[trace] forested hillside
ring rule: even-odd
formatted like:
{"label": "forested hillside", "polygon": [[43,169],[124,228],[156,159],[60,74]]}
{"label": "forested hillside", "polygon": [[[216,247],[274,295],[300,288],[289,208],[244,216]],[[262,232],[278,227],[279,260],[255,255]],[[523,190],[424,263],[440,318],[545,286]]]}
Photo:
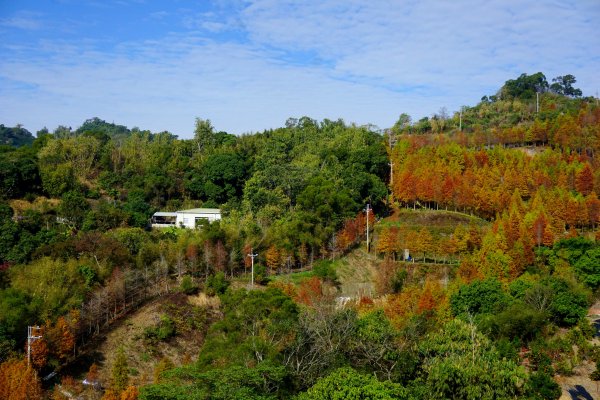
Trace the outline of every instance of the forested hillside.
{"label": "forested hillside", "polygon": [[[508,80],[498,93],[449,115],[446,109],[415,122],[404,113],[393,127],[383,130],[336,121],[290,118],[282,128],[237,136],[215,130],[209,120],[197,119],[193,139],[180,139],[168,132],[155,133],[90,118],[75,130],[65,127],[40,131],[32,142],[7,143],[0,152],[0,398],[64,398],[81,394],[90,398],[193,399],[450,398],[559,398],[561,377],[576,374],[597,381],[594,363],[600,364],[600,353],[591,340],[595,331],[586,317],[600,287],[600,202],[596,193],[600,188],[600,107],[596,98],[582,98],[571,75],[555,78],[551,85],[541,73]],[[150,229],[150,216],[156,211],[173,211],[198,207],[220,208],[224,219],[193,229]],[[94,355],[105,335],[152,302],[156,319],[139,328],[135,347],[127,341],[106,358]],[[340,299],[353,267],[369,262],[369,291]],[[27,326],[38,325],[27,368]],[[173,356],[173,351],[189,351],[190,342],[199,347],[193,354]],[[253,286],[249,285],[252,254],[256,254]],[[41,381],[54,370],[58,376]]]}

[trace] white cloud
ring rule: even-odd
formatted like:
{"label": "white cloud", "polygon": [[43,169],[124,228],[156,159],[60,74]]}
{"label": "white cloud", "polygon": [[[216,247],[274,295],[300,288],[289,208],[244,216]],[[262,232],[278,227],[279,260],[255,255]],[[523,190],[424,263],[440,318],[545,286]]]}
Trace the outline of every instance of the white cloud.
{"label": "white cloud", "polygon": [[[483,3],[468,0],[448,2],[436,1],[297,1],[258,0],[246,3],[224,1],[215,12],[187,12],[183,23],[187,33],[169,33],[159,40],[117,42],[112,50],[99,50],[93,38],[74,41],[39,40],[37,56],[22,50],[7,50],[12,55],[0,61],[0,78],[8,84],[0,86],[0,122],[7,124],[23,123],[31,129],[62,124],[75,126],[87,118],[95,116],[120,123],[159,131],[168,130],[185,137],[192,135],[194,117],[210,118],[217,128],[237,133],[281,126],[288,117],[343,118],[348,122],[373,123],[382,127],[391,126],[400,113],[407,112],[416,118],[433,113],[445,105],[450,112],[465,104],[475,104],[481,96],[493,93],[504,81],[523,73],[544,72],[548,78],[569,73],[574,74],[585,95],[592,95],[599,86],[600,46],[595,37],[600,8],[595,2],[549,3],[495,0]],[[234,31],[241,36],[218,40],[210,34]]]}
{"label": "white cloud", "polygon": [[42,24],[40,20],[40,16],[38,13],[26,11],[23,11],[18,13],[13,16],[6,18],[0,18],[0,27],[13,28],[24,30],[38,30],[42,28]]}

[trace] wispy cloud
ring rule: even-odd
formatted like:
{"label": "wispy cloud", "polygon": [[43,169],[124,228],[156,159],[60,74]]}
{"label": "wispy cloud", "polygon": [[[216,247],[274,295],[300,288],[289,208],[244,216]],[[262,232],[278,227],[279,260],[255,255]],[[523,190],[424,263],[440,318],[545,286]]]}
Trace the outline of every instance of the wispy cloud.
{"label": "wispy cloud", "polygon": [[0,18],[0,27],[13,28],[24,30],[37,30],[42,28],[42,22],[40,18],[40,14],[38,13],[26,11],[21,11],[15,15],[7,18]]}
{"label": "wispy cloud", "polygon": [[155,130],[168,130],[185,137],[190,137],[195,116],[211,119],[217,128],[237,133],[281,126],[288,117],[308,115],[314,118],[338,119],[389,127],[403,111],[418,117],[429,115],[445,105],[451,112],[464,104],[474,104],[482,95],[494,92],[504,81],[524,73],[545,72],[548,78],[567,73],[575,74],[585,94],[592,95],[600,85],[600,46],[595,38],[600,6],[594,1],[543,3],[513,0],[481,2],[462,0],[450,2],[426,1],[325,1],[257,0],[246,2],[222,0],[209,10],[181,9],[147,12],[151,18],[164,19],[179,15],[180,26],[171,26],[160,35],[145,39],[133,35],[104,48],[97,45],[98,38],[84,35],[78,39],[40,39],[28,46],[3,47],[0,65],[0,122],[11,124],[21,122],[35,130],[44,125],[77,124],[92,116]]}

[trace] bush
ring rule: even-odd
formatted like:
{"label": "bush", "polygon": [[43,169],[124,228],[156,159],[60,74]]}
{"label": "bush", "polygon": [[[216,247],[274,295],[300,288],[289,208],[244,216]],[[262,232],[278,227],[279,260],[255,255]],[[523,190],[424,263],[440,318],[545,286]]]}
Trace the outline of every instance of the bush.
{"label": "bush", "polygon": [[401,292],[405,282],[408,275],[408,273],[405,269],[401,269],[396,271],[396,272],[393,276],[391,282],[391,286],[393,293],[399,293]]}
{"label": "bush", "polygon": [[190,295],[195,294],[198,290],[198,285],[194,283],[191,277],[187,275],[182,278],[182,280],[180,284],[180,291],[188,295]]}
{"label": "bush", "polygon": [[515,362],[519,362],[519,349],[520,345],[519,341],[512,341],[506,338],[502,338],[496,342],[495,346],[501,359],[504,359]]}
{"label": "bush", "polygon": [[145,329],[144,334],[145,338],[151,342],[160,341],[165,341],[169,339],[175,335],[175,324],[173,320],[164,314],[160,319],[159,323],[153,327],[149,327]]}
{"label": "bush", "polygon": [[566,359],[561,361],[556,364],[556,372],[561,375],[566,376],[572,376],[574,373],[574,367],[572,362],[570,359]]}
{"label": "bush", "polygon": [[313,274],[318,277],[322,280],[330,283],[334,285],[338,285],[339,284],[337,275],[335,269],[332,262],[328,260],[320,260],[314,263],[313,270]]}
{"label": "bush", "polygon": [[503,309],[506,305],[508,301],[508,297],[503,291],[500,282],[495,279],[488,279],[481,281],[475,281],[469,284],[461,286],[458,291],[451,296],[450,304],[453,315],[457,316],[467,314],[473,314],[473,315],[497,312]]}
{"label": "bush", "polygon": [[531,345],[531,349],[529,357],[531,364],[531,368],[534,370],[546,373],[550,375],[554,375],[554,370],[552,366],[552,360],[545,350],[547,344],[543,341],[538,341]]}
{"label": "bush", "polygon": [[254,282],[258,284],[262,284],[262,285],[266,284],[270,281],[269,280],[267,276],[267,270],[266,266],[259,264],[258,264],[254,266]]}
{"label": "bush", "polygon": [[561,326],[571,326],[576,324],[587,315],[588,302],[586,294],[580,290],[572,287],[563,279],[556,277],[552,277],[547,280],[547,284],[551,287],[554,293],[549,309],[554,320]]}
{"label": "bush", "polygon": [[212,296],[222,294],[226,291],[230,284],[230,283],[225,276],[224,272],[217,272],[217,273],[208,277],[205,284],[205,290],[207,294]]}
{"label": "bush", "polygon": [[560,386],[552,379],[551,375],[545,372],[536,372],[532,374],[531,373],[530,377],[528,390],[530,398],[543,400],[550,399],[558,399],[561,395],[562,392]]}
{"label": "bush", "polygon": [[518,338],[525,341],[533,339],[542,329],[546,322],[547,314],[533,309],[521,303],[515,303],[502,312],[495,316],[492,323],[493,325],[492,330],[497,336],[511,339]]}

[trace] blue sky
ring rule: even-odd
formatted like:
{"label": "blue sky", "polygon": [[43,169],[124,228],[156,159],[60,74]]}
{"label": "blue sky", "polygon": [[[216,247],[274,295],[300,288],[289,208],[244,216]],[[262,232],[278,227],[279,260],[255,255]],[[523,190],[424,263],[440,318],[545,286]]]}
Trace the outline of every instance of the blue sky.
{"label": "blue sky", "polygon": [[484,94],[492,94],[507,80],[524,73],[544,72],[549,80],[557,75],[574,74],[585,96],[593,96],[600,90],[600,1],[457,0],[447,1],[260,0],[168,1],[136,0],[0,0],[0,123],[10,126],[20,123],[33,132],[45,126],[52,130],[59,125],[78,127],[85,119],[97,116],[108,121],[158,132],[167,130],[184,138],[192,137],[195,117],[211,120],[216,129],[238,134],[283,126],[287,118],[306,115],[319,120],[327,118],[388,128],[405,112],[416,118],[431,115],[445,106],[451,113],[463,105],[475,105]]}

